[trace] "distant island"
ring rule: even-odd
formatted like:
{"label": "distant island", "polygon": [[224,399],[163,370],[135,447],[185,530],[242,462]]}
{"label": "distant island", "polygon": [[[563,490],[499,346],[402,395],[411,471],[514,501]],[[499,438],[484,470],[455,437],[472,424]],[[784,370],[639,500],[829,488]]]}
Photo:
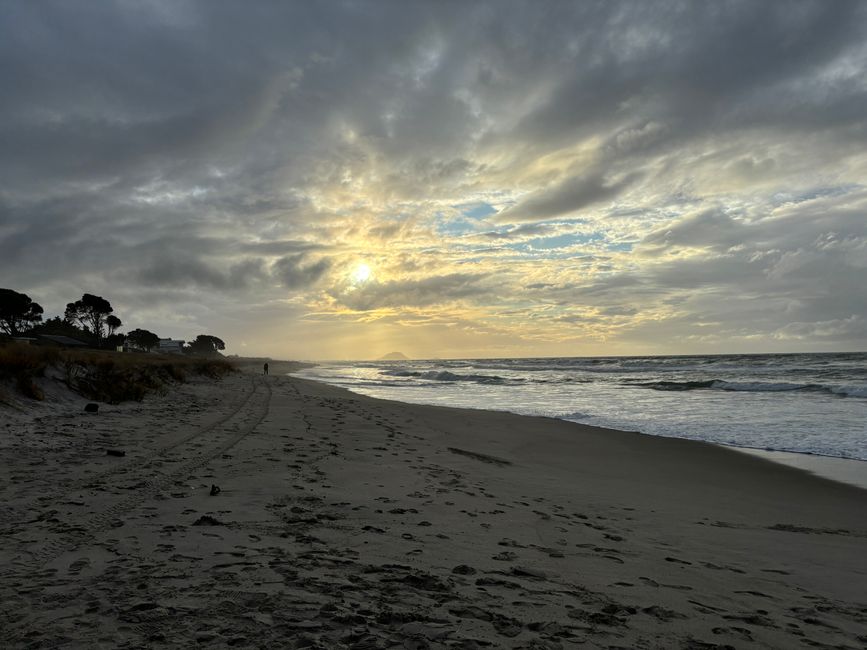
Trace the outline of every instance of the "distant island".
{"label": "distant island", "polygon": [[379,358],[379,360],[410,360],[407,356],[402,353],[398,351],[394,351],[396,352],[391,352]]}

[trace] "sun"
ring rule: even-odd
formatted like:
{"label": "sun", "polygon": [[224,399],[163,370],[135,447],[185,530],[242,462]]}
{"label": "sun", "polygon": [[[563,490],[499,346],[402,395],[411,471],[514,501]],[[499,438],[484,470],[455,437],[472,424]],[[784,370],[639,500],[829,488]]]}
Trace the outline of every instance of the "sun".
{"label": "sun", "polygon": [[351,279],[354,284],[363,284],[372,278],[372,272],[370,266],[364,263],[359,263],[353,270],[350,275]]}

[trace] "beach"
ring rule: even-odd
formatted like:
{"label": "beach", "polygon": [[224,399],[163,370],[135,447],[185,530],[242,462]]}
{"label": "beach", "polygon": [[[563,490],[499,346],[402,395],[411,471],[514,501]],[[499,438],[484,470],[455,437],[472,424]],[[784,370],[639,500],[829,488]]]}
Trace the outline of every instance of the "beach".
{"label": "beach", "polygon": [[7,647],[568,648],[864,647],[867,638],[867,491],[712,444],[598,428],[558,419],[385,401],[281,374],[276,365],[269,376],[238,372],[219,381],[197,378],[135,404],[101,405],[97,415],[83,413],[84,400],[60,393],[43,405],[3,409],[0,521],[0,624]]}

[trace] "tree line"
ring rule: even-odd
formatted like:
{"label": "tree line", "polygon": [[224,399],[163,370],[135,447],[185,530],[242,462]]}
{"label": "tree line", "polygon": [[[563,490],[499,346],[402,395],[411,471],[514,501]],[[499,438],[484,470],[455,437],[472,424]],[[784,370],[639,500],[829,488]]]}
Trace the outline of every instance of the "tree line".
{"label": "tree line", "polygon": [[[147,352],[159,346],[160,336],[145,329],[135,329],[125,334],[118,332],[124,323],[115,314],[110,302],[102,297],[85,292],[79,300],[67,304],[63,317],[57,316],[43,321],[44,308],[27,295],[10,289],[0,288],[0,330],[11,337],[24,336],[53,335],[65,336],[87,343],[93,347],[114,349],[126,343],[128,347]],[[214,335],[200,334],[192,341],[184,345],[183,352],[200,356],[214,356],[225,349],[225,343]]]}

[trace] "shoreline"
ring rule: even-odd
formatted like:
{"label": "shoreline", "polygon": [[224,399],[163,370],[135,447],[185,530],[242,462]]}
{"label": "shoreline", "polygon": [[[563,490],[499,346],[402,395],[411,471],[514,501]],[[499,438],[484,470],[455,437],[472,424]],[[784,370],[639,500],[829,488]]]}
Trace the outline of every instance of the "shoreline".
{"label": "shoreline", "polygon": [[805,471],[811,475],[860,488],[867,491],[867,461],[863,460],[781,450],[763,449],[723,445],[740,452],[766,459],[772,462]]}
{"label": "shoreline", "polygon": [[97,417],[82,414],[80,399],[13,419],[0,438],[6,452],[0,480],[0,619],[12,647],[55,645],[84,648],[105,646],[393,648],[745,647],[857,646],[864,641],[867,536],[865,491],[709,443],[610,430],[549,418],[411,404],[367,397],[325,383],[288,376],[237,373],[218,381],[198,379],[136,404],[103,407]]}
{"label": "shoreline", "polygon": [[[867,460],[804,452],[748,447],[737,445],[697,440],[693,438],[666,436],[640,431],[632,431],[610,427],[596,427],[605,430],[624,433],[638,433],[657,438],[667,438],[709,444],[762,458],[770,462],[803,471],[811,475],[846,485],[853,486],[867,491]],[[287,376],[306,381],[312,381],[344,390],[351,394],[410,405],[421,404],[416,402],[404,402],[398,399],[376,398],[355,391],[350,388],[329,383],[323,380],[296,376],[292,370]],[[473,408],[468,410],[499,413],[506,413],[523,417],[533,417],[511,411],[492,409]],[[585,427],[581,422],[562,418],[550,417],[550,419],[578,424]],[[442,407],[462,409],[468,407]],[[423,404],[429,406],[441,406],[433,404]]]}

